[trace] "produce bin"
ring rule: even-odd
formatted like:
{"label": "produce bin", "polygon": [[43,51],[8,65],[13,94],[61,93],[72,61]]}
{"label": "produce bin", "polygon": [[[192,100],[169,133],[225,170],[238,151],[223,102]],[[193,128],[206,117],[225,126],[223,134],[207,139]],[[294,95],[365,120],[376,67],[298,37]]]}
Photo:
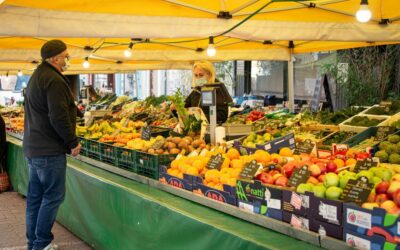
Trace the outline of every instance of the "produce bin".
{"label": "produce bin", "polygon": [[84,156],[88,156],[88,150],[87,139],[86,139],[82,137],[78,137],[79,142],[81,145],[81,147],[80,154]]}
{"label": "produce bin", "polygon": [[173,186],[177,188],[184,189],[189,191],[193,191],[193,186],[195,182],[196,177],[191,175],[183,174],[183,179],[175,176],[173,176],[167,173],[167,169],[170,167],[168,166],[161,165],[159,171],[159,179],[160,183],[169,184],[167,185]]}
{"label": "produce bin", "polygon": [[136,163],[135,165],[136,159],[136,153],[137,151],[131,149],[119,147],[115,147],[115,151],[116,165],[117,167],[121,168],[134,172],[136,172]]}
{"label": "produce bin", "polygon": [[272,140],[264,144],[256,144],[256,147],[254,148],[247,147],[242,145],[244,138],[242,138],[239,140],[235,140],[233,146],[243,155],[247,154],[249,155],[255,153],[258,149],[264,150],[270,153],[278,153],[281,148],[286,147],[293,149],[295,148],[295,142],[294,135],[295,134],[291,133],[286,135]]}
{"label": "produce bin", "polygon": [[400,250],[400,245],[392,243],[385,241],[385,238],[377,235],[372,236],[368,236],[360,234],[359,233],[344,229],[343,240],[349,245],[357,249],[381,250]]}
{"label": "produce bin", "polygon": [[101,143],[99,142],[100,149],[100,153],[101,161],[112,165],[116,165],[115,151],[115,147],[111,144],[113,143]]}
{"label": "produce bin", "polygon": [[94,159],[101,161],[101,156],[100,143],[98,141],[87,139],[87,156]]}
{"label": "produce bin", "polygon": [[339,127],[341,131],[351,131],[359,133],[367,129],[369,127],[359,126],[354,126],[346,124],[356,117],[365,117],[369,119],[375,119],[380,120],[380,123],[375,126],[385,126],[389,117],[390,116],[382,116],[364,115],[356,115],[346,120],[340,124],[339,123]]}
{"label": "produce bin", "polygon": [[159,154],[161,155],[151,154],[139,151],[136,151],[136,157],[135,162],[136,168],[136,172],[141,175],[154,179],[158,180],[159,178],[159,167],[162,165],[169,165],[176,157],[176,155],[168,154]]}
{"label": "produce bin", "polygon": [[194,184],[193,187],[193,193],[210,198],[211,199],[224,203],[231,204],[229,205],[237,206],[236,190],[235,187],[230,186],[225,184],[223,186],[223,191],[204,185],[201,177],[197,177],[197,179]]}

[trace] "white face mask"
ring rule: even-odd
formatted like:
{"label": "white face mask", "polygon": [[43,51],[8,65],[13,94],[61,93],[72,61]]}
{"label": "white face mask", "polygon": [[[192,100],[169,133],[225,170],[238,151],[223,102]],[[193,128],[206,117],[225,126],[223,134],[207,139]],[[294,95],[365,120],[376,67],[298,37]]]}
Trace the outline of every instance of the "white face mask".
{"label": "white face mask", "polygon": [[65,64],[61,67],[63,71],[65,71],[69,68],[70,64],[68,58],[65,58],[64,63]]}
{"label": "white face mask", "polygon": [[194,82],[196,87],[198,86],[200,87],[209,82],[204,78],[198,78],[197,80],[196,78]]}

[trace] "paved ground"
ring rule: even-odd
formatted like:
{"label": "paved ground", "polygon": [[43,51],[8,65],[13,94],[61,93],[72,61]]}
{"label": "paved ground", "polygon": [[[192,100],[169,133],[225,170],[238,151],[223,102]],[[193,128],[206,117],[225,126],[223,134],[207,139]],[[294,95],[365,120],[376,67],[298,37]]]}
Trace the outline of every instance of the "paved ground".
{"label": "paved ground", "polygon": [[[25,224],[25,206],[26,208],[25,198],[15,192],[6,192],[0,194],[0,250],[15,250],[26,249]],[[58,245],[60,250],[88,250],[92,249],[88,245],[59,224],[57,222],[54,226],[52,231],[55,238],[54,242]]]}

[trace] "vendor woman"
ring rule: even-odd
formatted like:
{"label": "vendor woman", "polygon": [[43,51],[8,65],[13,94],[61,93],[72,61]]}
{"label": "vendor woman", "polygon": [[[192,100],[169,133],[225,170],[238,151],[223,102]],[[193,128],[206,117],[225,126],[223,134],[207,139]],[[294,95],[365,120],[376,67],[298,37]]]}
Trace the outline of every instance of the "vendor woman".
{"label": "vendor woman", "polygon": [[[209,121],[209,107],[201,106],[201,90],[203,86],[207,86],[207,84],[212,84],[214,83],[224,85],[218,81],[215,76],[215,69],[212,64],[208,61],[198,61],[194,63],[192,70],[193,75],[192,82],[192,91],[186,99],[185,102],[185,107],[200,107],[203,111]],[[216,95],[217,103],[217,123],[222,124],[227,120],[228,116],[228,105],[233,101],[229,94],[223,95],[223,91],[217,91],[217,97]],[[225,86],[221,87],[226,90]]]}

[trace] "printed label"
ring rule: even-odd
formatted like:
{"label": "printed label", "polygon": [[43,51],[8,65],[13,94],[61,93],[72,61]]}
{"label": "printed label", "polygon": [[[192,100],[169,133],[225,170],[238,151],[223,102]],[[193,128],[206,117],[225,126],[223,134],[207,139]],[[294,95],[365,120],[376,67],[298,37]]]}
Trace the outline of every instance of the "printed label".
{"label": "printed label", "polygon": [[310,205],[310,197],[306,195],[300,195],[301,197],[302,202],[302,206],[305,208],[309,208],[310,207],[309,203]]}
{"label": "printed label", "polygon": [[356,210],[352,209],[347,209],[346,220],[347,218],[347,223],[364,228],[369,229],[371,228],[372,219],[372,215],[371,214]]}
{"label": "printed label", "polygon": [[347,233],[346,236],[346,243],[351,246],[357,248],[365,250],[370,250],[371,248],[371,242],[367,240],[361,238]]}
{"label": "printed label", "polygon": [[325,204],[321,202],[319,206],[319,215],[321,215],[324,219],[329,220],[333,222],[338,222],[337,215],[337,208],[338,207],[326,204]]}
{"label": "printed label", "polygon": [[254,212],[254,206],[246,203],[240,202],[239,203],[239,208],[246,211],[250,212]]}
{"label": "printed label", "polygon": [[400,235],[400,220],[397,224],[397,235]]}
{"label": "printed label", "polygon": [[296,228],[302,228],[302,220],[298,217],[294,215],[292,215],[290,224]]}
{"label": "printed label", "polygon": [[326,237],[326,232],[325,228],[320,225],[319,227],[318,234],[322,237]]}
{"label": "printed label", "polygon": [[264,146],[265,150],[267,150],[267,151],[271,149],[271,144],[269,143]]}
{"label": "printed label", "polygon": [[267,206],[270,208],[281,210],[281,200],[279,199],[269,199],[267,202]]}
{"label": "printed label", "polygon": [[293,192],[291,198],[290,204],[294,206],[295,209],[300,210],[302,205],[302,197]]}

